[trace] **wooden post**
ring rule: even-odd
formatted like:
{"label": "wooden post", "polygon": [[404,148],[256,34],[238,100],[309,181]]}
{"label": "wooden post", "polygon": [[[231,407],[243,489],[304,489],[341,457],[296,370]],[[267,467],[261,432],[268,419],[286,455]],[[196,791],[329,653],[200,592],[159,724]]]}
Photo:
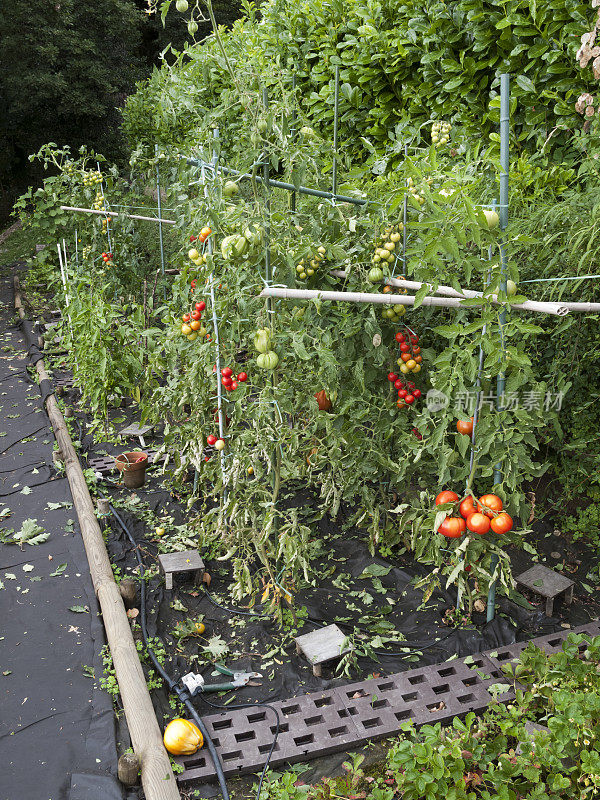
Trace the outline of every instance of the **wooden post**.
{"label": "wooden post", "polygon": [[[147,800],[180,800],[180,796],[158,724],[119,589],[115,581],[95,510],[78,458],[54,395],[50,395],[46,401],[46,407],[64,463],[83,539],[94,587],[100,606],[104,625],[134,751],[141,764],[141,780]],[[20,296],[18,276],[14,276],[15,306],[21,318],[25,318]],[[39,380],[50,380],[43,360],[39,360],[35,365]]]}
{"label": "wooden post", "polygon": [[135,786],[138,782],[138,776],[140,768],[139,760],[134,753],[129,752],[121,755],[118,761],[118,779],[126,786]]}
{"label": "wooden post", "polygon": [[135,580],[127,578],[122,580],[118,586],[126,608],[131,608],[136,605],[137,593],[137,584]]}

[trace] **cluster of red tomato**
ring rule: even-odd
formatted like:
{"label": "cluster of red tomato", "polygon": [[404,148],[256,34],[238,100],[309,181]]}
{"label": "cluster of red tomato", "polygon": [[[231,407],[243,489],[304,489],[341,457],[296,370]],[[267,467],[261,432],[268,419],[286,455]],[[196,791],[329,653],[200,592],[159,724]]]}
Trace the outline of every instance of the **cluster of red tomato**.
{"label": "cluster of red tomato", "polygon": [[513,526],[513,520],[503,509],[503,502],[496,494],[486,494],[479,498],[476,504],[472,495],[468,494],[461,500],[456,492],[446,489],[436,496],[435,505],[460,502],[458,509],[461,516],[454,516],[448,515],[438,528],[438,532],[449,538],[460,538],[467,530],[482,535],[486,534],[491,530],[499,535],[509,532]]}
{"label": "cluster of red tomato", "polygon": [[422,396],[421,390],[415,387],[414,382],[410,381],[404,382],[396,373],[390,372],[387,377],[397,391],[398,393],[397,407],[402,408],[411,405]]}
{"label": "cluster of red tomato", "polygon": [[[221,369],[221,382],[227,391],[235,391],[238,387],[240,382],[243,383],[248,380],[248,376],[246,372],[240,372],[236,377],[231,367],[225,367]],[[213,367],[213,372],[216,372],[216,364]]]}
{"label": "cluster of red tomato", "polygon": [[115,266],[114,262],[112,260],[113,258],[112,253],[108,253],[104,252],[102,254],[102,258],[104,262],[107,266]]}
{"label": "cluster of red tomato", "polygon": [[419,337],[413,332],[409,330],[409,335],[401,332],[396,333],[395,338],[399,345],[400,357],[397,361],[400,371],[404,374],[420,372],[422,360],[421,351],[419,344]]}

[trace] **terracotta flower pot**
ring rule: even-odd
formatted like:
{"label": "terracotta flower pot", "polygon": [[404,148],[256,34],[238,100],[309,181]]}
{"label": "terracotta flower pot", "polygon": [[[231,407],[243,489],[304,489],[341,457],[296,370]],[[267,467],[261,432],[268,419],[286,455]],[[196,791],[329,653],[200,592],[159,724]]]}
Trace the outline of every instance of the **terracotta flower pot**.
{"label": "terracotta flower pot", "polygon": [[118,455],[115,460],[115,465],[121,474],[126,488],[139,488],[145,484],[145,472],[148,465],[148,455],[142,451],[133,451]]}

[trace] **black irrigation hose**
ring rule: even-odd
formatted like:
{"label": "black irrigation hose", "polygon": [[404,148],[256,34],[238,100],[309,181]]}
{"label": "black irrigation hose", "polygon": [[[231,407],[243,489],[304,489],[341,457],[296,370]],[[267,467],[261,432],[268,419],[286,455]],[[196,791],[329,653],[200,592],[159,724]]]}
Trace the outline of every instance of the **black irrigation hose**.
{"label": "black irrigation hose", "polygon": [[159,662],[148,640],[146,624],[146,602],[144,576],[145,572],[143,561],[137,544],[132,534],[112,505],[108,505],[112,514],[133,545],[138,563],[140,578],[140,620],[142,635],[148,654],[156,670],[171,691],[175,692],[191,714],[205,741],[213,762],[222,794],[224,800],[229,800],[229,795],[221,761],[208,731],[201,718],[191,702],[187,690],[181,689],[178,682],[169,676]]}
{"label": "black irrigation hose", "polygon": [[280,730],[280,718],[279,713],[276,708],[269,704],[264,702],[236,704],[220,705],[210,702],[203,693],[199,696],[206,704],[213,708],[221,710],[263,707],[269,709],[275,714],[276,720],[276,728],[274,738],[266,759],[260,778],[256,796],[256,800],[260,800],[262,787],[269,763],[277,743]]}

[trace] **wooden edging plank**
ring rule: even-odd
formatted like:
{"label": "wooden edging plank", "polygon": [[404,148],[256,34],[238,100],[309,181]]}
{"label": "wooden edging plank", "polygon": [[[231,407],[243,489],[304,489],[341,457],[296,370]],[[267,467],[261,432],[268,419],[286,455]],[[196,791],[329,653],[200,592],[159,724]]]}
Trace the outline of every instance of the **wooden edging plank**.
{"label": "wooden edging plank", "polygon": [[[134,751],[141,764],[141,778],[146,800],[180,800],[180,796],[149,693],[121,595],[113,574],[94,506],[75,449],[54,394],[46,399],[46,409],[51,422],[69,483],[94,586],[99,603]],[[26,319],[21,300],[18,276],[14,276],[15,307],[21,319]],[[42,358],[35,365],[39,381],[50,380]]]}

